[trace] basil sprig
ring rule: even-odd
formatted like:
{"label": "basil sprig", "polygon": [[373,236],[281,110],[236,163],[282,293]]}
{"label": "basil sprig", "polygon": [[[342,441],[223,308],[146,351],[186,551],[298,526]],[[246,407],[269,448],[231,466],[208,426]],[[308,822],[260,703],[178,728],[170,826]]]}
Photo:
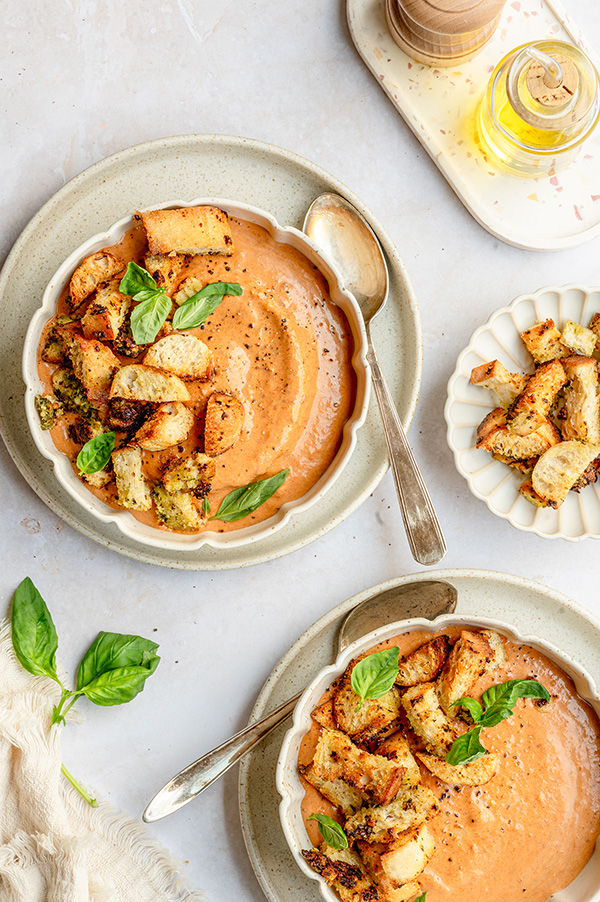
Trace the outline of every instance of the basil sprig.
{"label": "basil sprig", "polygon": [[96,436],[83,445],[76,459],[76,464],[81,474],[87,475],[95,473],[103,469],[109,461],[115,445],[115,432],[111,431]]}
{"label": "basil sprig", "polygon": [[351,687],[361,700],[355,711],[359,711],[366,699],[376,699],[382,697],[392,688],[399,670],[399,647],[396,646],[367,656],[357,663],[354,667],[351,674]]}
{"label": "basil sprig", "polygon": [[166,293],[166,288],[160,288],[149,272],[134,262],[129,262],[125,274],[120,283],[120,291],[124,294],[131,296],[136,305],[130,316],[132,336],[135,343],[139,345],[153,342],[160,329],[166,320],[172,308],[172,302]]}
{"label": "basil sprig", "polygon": [[445,759],[451,765],[465,764],[477,760],[487,752],[480,739],[481,729],[495,726],[512,715],[515,704],[519,698],[533,698],[548,702],[551,698],[546,688],[536,680],[510,680],[503,683],[494,685],[483,693],[481,703],[471,697],[463,697],[454,702],[452,706],[462,706],[468,709],[475,725],[453,743]]}
{"label": "basil sprig", "polygon": [[234,490],[227,495],[222,501],[217,512],[210,520],[219,519],[226,522],[239,520],[252,513],[272,496],[284,483],[289,473],[288,467],[273,476],[247,485]]}
{"label": "basil sprig", "polygon": [[320,834],[326,843],[333,848],[337,850],[347,849],[348,845],[348,839],[343,829],[338,822],[326,815],[318,813],[312,813],[308,819],[317,821]]}
{"label": "basil sprig", "polygon": [[173,325],[175,329],[185,330],[199,327],[217,308],[227,294],[238,296],[244,293],[240,283],[214,282],[207,285],[184,302],[176,311],[173,318]]}
{"label": "basil sprig", "polygon": [[[157,654],[158,644],[138,636],[101,632],[84,656],[78,670],[75,691],[68,690],[58,676],[56,667],[57,633],[50,613],[43,599],[30,578],[26,577],[14,592],[11,620],[13,646],[17,659],[28,672],[37,676],[44,675],[55,681],[61,687],[61,699],[52,711],[52,724],[65,723],[66,714],[80,697],[84,696],[97,705],[108,706],[126,703],[135,697],[144,687],[146,679],[155,671],[160,659]],[[88,803],[94,806],[98,805],[62,764],[63,774]]]}
{"label": "basil sprig", "polygon": [[426,902],[427,896],[427,892],[424,892],[421,894],[412,901],[414,902]]}

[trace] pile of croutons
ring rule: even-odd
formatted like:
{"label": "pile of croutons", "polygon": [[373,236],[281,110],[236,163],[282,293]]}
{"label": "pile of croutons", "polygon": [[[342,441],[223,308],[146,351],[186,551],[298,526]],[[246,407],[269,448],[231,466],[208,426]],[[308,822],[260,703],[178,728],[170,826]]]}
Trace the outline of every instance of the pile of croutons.
{"label": "pile of croutons", "polygon": [[477,367],[471,373],[471,383],[494,391],[501,405],[488,414],[477,429],[476,447],[490,452],[494,458],[515,468],[527,476],[520,488],[521,494],[537,507],[559,508],[571,490],[576,491],[596,481],[600,462],[600,413],[598,389],[598,360],[600,331],[600,314],[594,314],[588,328],[567,320],[561,334],[552,318],[538,323],[520,334],[534,360],[536,370],[529,376],[511,373],[497,359]]}
{"label": "pile of croutons", "polygon": [[[120,507],[140,511],[154,510],[160,523],[173,530],[201,530],[206,518],[204,501],[215,473],[215,457],[230,448],[240,436],[245,413],[240,399],[221,392],[212,392],[204,412],[204,429],[197,448],[184,457],[174,449],[159,480],[146,479],[143,454],[176,448],[196,434],[197,415],[187,385],[194,381],[210,382],[214,372],[211,351],[201,340],[188,332],[176,332],[167,318],[153,343],[136,346],[129,326],[133,300],[119,290],[127,262],[104,249],[85,258],[72,275],[66,303],[71,315],[57,315],[46,333],[41,354],[43,361],[57,366],[52,375],[53,395],[37,396],[36,405],[43,430],[63,422],[76,448],[105,432],[116,432],[116,447],[107,466],[95,472],[77,475],[97,489],[116,483],[116,501]],[[231,255],[234,248],[227,214],[213,206],[136,213],[146,232],[148,251],[142,263],[159,288],[164,288],[175,309],[203,287],[196,278],[185,274],[193,255],[220,254]]]}
{"label": "pile of croutons", "polygon": [[348,848],[335,849],[323,842],[320,847],[302,851],[305,860],[332,886],[344,902],[363,902],[368,899],[383,902],[408,902],[420,892],[419,876],[436,850],[434,840],[426,824],[439,811],[438,797],[422,782],[418,761],[443,784],[458,785],[481,785],[492,779],[498,768],[498,758],[488,752],[476,761],[452,766],[444,759],[454,741],[468,728],[454,702],[467,695],[480,677],[506,665],[504,642],[496,632],[463,630],[453,647],[445,634],[428,641],[401,659],[394,687],[380,698],[362,701],[351,687],[351,672],[360,659],[353,660],[340,678],[331,686],[328,697],[311,714],[320,731],[312,762],[299,768],[302,777],[333,805],[348,840]]}

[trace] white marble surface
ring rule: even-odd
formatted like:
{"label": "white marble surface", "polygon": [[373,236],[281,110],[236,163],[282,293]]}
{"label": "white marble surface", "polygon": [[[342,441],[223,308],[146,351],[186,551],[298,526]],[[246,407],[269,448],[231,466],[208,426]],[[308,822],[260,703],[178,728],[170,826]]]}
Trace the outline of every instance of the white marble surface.
{"label": "white marble surface", "polygon": [[[449,543],[445,566],[497,569],[529,577],[565,592],[600,616],[598,544],[590,540],[574,545],[517,532],[469,494],[446,446],[442,413],[447,379],[473,328],[515,295],[549,284],[598,284],[600,240],[560,253],[532,253],[509,247],[486,233],[469,217],[356,54],[345,24],[344,4],[310,0],[278,4],[264,0],[149,0],[141,5],[108,0],[8,0],[2,5],[0,170],[3,219],[0,252],[2,259],[29,218],[65,181],[104,156],[141,141],[168,135],[198,132],[242,135],[283,146],[315,161],[350,186],[374,212],[397,243],[415,286],[423,322],[425,357],[420,401],[410,434]],[[341,526],[309,547],[278,561],[237,572],[193,574],[153,568],[110,554],[62,524],[35,496],[0,446],[3,566],[0,575],[0,608],[3,612],[17,583],[29,574],[50,604],[61,640],[59,660],[72,674],[85,647],[101,629],[141,633],[159,641],[163,661],[142,695],[130,705],[106,710],[84,704],[86,723],[69,727],[63,739],[66,765],[112,803],[137,817],[162,779],[242,726],[268,673],[300,632],[334,604],[371,584],[418,569],[408,551],[389,473],[373,496]],[[188,867],[189,877],[213,899],[263,899],[245,854],[237,808],[237,776],[234,770],[186,809],[151,828]],[[569,10],[594,44],[600,44],[600,21],[590,0],[570,0]]]}

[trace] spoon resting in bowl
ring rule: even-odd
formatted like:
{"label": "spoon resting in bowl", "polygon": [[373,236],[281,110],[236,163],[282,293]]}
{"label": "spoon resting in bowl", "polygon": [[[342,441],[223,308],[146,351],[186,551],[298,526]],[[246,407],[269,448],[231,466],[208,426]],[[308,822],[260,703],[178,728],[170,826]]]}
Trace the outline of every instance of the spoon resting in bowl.
{"label": "spoon resting in bowl", "polygon": [[415,560],[424,565],[435,565],[446,555],[446,544],[429,495],[407,439],[371,340],[370,321],[383,309],[388,293],[388,274],[383,252],[373,231],[359,212],[341,196],[329,192],[317,197],[308,209],[303,226],[305,233],[329,256],[337,271],[344,287],[355,297],[363,315],[367,338],[367,357],[380,410],[397,494],[411,552]]}

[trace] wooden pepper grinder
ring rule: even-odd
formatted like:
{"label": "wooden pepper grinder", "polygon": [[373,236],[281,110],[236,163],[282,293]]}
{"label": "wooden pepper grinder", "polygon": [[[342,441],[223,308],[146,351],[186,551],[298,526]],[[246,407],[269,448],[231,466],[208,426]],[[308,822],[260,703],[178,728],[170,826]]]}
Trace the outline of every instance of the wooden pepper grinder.
{"label": "wooden pepper grinder", "polygon": [[474,56],[489,41],[497,26],[505,0],[384,0],[388,27],[394,40],[408,56],[420,62],[436,67],[453,66]]}

